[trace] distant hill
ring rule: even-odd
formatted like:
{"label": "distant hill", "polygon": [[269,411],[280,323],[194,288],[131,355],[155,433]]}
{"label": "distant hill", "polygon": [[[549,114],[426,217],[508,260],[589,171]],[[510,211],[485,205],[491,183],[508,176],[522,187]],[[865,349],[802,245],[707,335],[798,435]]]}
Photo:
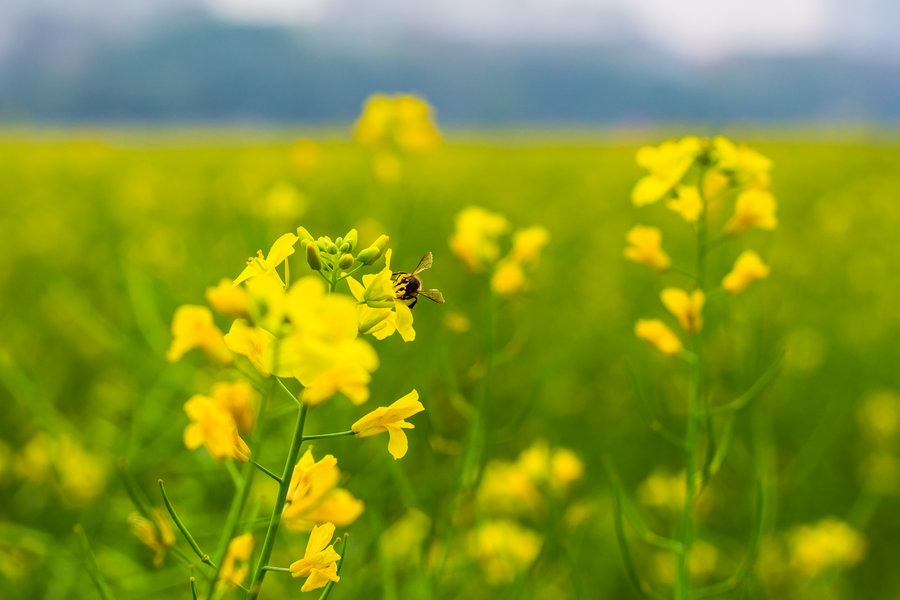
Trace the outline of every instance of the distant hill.
{"label": "distant hill", "polygon": [[895,122],[900,120],[900,62],[843,56],[744,58],[706,67],[686,63],[637,45],[482,45],[409,39],[388,44],[358,44],[323,34],[264,26],[235,25],[198,17],[174,28],[171,24],[126,36],[80,37],[60,25],[36,24],[0,57],[0,121],[105,122],[267,121],[304,122],[350,121],[370,92],[402,90],[422,93],[437,106],[441,122],[452,124],[566,123],[618,124],[677,120],[803,122],[842,120],[852,122]]}

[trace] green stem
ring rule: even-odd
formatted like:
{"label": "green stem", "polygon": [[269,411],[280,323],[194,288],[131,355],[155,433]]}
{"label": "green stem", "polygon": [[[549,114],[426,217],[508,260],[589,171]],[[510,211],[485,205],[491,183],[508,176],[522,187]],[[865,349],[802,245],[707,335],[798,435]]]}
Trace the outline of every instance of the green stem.
{"label": "green stem", "polygon": [[[336,573],[339,577],[343,566],[344,561],[346,557],[347,550],[349,543],[349,534],[344,534],[343,538],[338,542],[342,542],[340,549],[341,558],[337,561],[337,569]],[[335,584],[335,581],[329,581],[319,598],[319,600],[326,600],[330,594]]]}
{"label": "green stem", "polygon": [[[686,453],[685,492],[680,527],[682,552],[676,555],[676,575],[675,600],[690,600],[690,583],[689,560],[694,535],[693,508],[695,496],[698,415],[702,401],[703,361],[703,330],[696,333],[693,346],[694,361],[692,362],[690,391],[688,397],[686,415],[687,422],[685,439]],[[705,293],[708,241],[706,203],[701,191],[701,200],[703,204],[703,210],[698,220],[697,231],[697,260],[696,264],[697,276],[697,289]],[[700,180],[702,181],[703,173],[701,169]]]}
{"label": "green stem", "polygon": [[95,556],[91,548],[84,529],[80,524],[75,524],[74,531],[79,541],[86,565],[86,569],[98,592],[103,600],[114,600],[114,597],[107,584],[97,564]]}
{"label": "green stem", "polygon": [[176,513],[173,506],[170,501],[165,490],[163,480],[159,478],[158,482],[165,506],[176,525],[183,535],[186,540],[202,562],[216,568],[216,564],[210,559],[209,555],[203,552],[195,540]]}
{"label": "green stem", "polygon": [[274,378],[277,383],[282,390],[296,403],[301,406],[303,405],[301,401],[290,391],[280,378],[276,376]]}
{"label": "green stem", "polygon": [[280,572],[291,573],[290,568],[266,565],[262,567],[263,570],[268,571]]}
{"label": "green stem", "polygon": [[280,484],[282,481],[281,477],[277,475],[262,465],[250,458],[250,462],[261,471],[268,476],[276,481]]}
{"label": "green stem", "polygon": [[292,472],[303,440],[303,430],[309,406],[303,404],[299,412],[288,455],[285,464],[275,504],[271,516],[259,559],[248,591],[245,597],[249,600],[257,599],[266,572],[263,568],[269,562],[274,545],[275,539],[281,520],[282,514],[290,484]]}
{"label": "green stem", "polygon": [[303,438],[304,441],[311,440],[323,439],[350,436],[355,434],[355,432],[351,430],[344,431],[331,433],[320,434],[304,435]]}

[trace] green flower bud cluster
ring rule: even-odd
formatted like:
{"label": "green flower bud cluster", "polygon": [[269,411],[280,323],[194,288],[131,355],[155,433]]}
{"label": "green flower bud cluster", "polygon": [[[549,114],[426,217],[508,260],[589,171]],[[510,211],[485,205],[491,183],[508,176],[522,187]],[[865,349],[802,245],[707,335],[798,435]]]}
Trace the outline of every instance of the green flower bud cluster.
{"label": "green flower bud cluster", "polygon": [[369,246],[359,250],[358,231],[352,228],[346,235],[333,239],[327,236],[322,236],[315,238],[303,227],[298,227],[297,234],[301,250],[305,252],[307,263],[313,270],[322,272],[329,280],[332,273],[346,272],[371,265],[383,255],[389,242],[389,236],[381,235],[376,241]]}

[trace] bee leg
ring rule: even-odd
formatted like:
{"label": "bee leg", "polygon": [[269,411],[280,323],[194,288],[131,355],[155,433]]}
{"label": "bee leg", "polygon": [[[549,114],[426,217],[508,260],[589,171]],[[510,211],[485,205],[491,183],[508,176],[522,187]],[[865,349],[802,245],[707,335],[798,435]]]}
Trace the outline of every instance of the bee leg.
{"label": "bee leg", "polygon": [[418,297],[414,297],[413,300],[408,306],[411,310],[415,306],[418,300]]}

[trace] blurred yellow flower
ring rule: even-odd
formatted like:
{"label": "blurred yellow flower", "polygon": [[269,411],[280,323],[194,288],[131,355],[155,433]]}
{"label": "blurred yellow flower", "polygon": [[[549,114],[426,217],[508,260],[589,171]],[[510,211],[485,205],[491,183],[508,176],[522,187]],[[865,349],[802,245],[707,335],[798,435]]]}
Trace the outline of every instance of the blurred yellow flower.
{"label": "blurred yellow flower", "polygon": [[316,462],[309,448],[305,453],[294,467],[286,499],[287,503],[283,512],[283,522],[287,528],[299,531],[308,531],[318,524],[330,522],[343,527],[352,524],[364,511],[364,504],[347,491],[336,486],[341,475],[335,457],[329,454]]}
{"label": "blurred yellow flower", "polygon": [[629,246],[623,251],[626,258],[635,262],[645,264],[658,271],[664,271],[670,267],[670,260],[668,256],[662,249],[661,245],[662,233],[658,228],[636,225],[630,229],[626,235],[626,239]]}
{"label": "blurred yellow flower", "polygon": [[491,212],[479,207],[470,206],[458,213],[455,220],[455,230],[448,243],[452,251],[472,272],[481,272],[486,265],[494,263],[499,257],[499,249],[498,238],[509,230],[510,225],[506,218],[499,214]]}
{"label": "blurred yellow flower", "polygon": [[154,508],[152,513],[155,523],[135,512],[131,513],[128,517],[134,535],[144,544],[154,551],[153,565],[158,568],[162,566],[164,558],[169,548],[175,545],[176,540],[171,526],[162,510],[158,508]]}
{"label": "blurred yellow flower", "polygon": [[460,312],[453,311],[447,313],[444,318],[444,324],[449,330],[459,334],[467,332],[470,328],[471,324],[469,319]]}
{"label": "blurred yellow flower", "polygon": [[675,316],[687,334],[695,334],[702,329],[703,321],[701,313],[705,302],[705,294],[699,289],[689,293],[678,288],[664,288],[661,294],[662,304]]}
{"label": "blurred yellow flower", "polygon": [[220,461],[230,458],[245,462],[249,459],[250,451],[246,444],[240,436],[234,417],[227,409],[210,397],[201,395],[195,395],[186,402],[184,409],[191,422],[184,431],[183,440],[186,447],[191,450],[197,449],[203,444],[213,458]]}
{"label": "blurred yellow flower", "polygon": [[221,330],[215,325],[211,311],[207,307],[192,305],[184,305],[176,309],[171,328],[173,339],[166,355],[167,359],[171,362],[176,362],[191,349],[199,348],[205,352],[209,358],[222,364],[230,364],[233,359],[232,354],[226,346]]}
{"label": "blurred yellow flower", "polygon": [[538,260],[542,249],[549,241],[549,233],[546,228],[539,226],[534,226],[517,230],[513,235],[512,246],[510,257],[515,261],[521,264],[527,264],[532,263]]}
{"label": "blurred yellow flower", "polygon": [[643,319],[637,321],[635,328],[635,333],[637,337],[650,343],[662,353],[670,356],[678,354],[683,348],[681,341],[678,338],[663,322],[657,319]]}
{"label": "blurred yellow flower", "polygon": [[283,285],[285,285],[276,269],[295,251],[294,246],[299,239],[294,233],[286,233],[279,237],[273,244],[268,254],[264,258],[260,249],[257,256],[248,258],[246,267],[234,281],[235,286],[251,278],[263,275],[271,277]]}
{"label": "blurred yellow flower", "polygon": [[65,435],[54,437],[44,432],[37,432],[17,454],[13,460],[14,471],[20,478],[39,484],[54,483],[62,501],[68,506],[80,506],[97,498],[105,489],[107,477],[106,465],[99,457],[87,451],[73,439]]}
{"label": "blurred yellow flower", "polygon": [[761,258],[753,250],[746,250],[739,255],[732,270],[723,278],[722,286],[725,291],[732,294],[736,294],[742,291],[753,282],[759,279],[768,277],[770,273],[770,268],[762,262]]}
{"label": "blurred yellow flower", "polygon": [[[714,574],[719,558],[718,550],[711,544],[702,540],[695,540],[692,544],[688,560],[688,567],[693,579],[702,580]],[[675,563],[672,559],[672,554],[667,552],[659,552],[654,557],[655,568],[660,580],[669,584],[675,583],[676,575]]]}
{"label": "blurred yellow flower", "polygon": [[234,538],[229,542],[224,559],[219,572],[218,579],[219,584],[233,588],[242,585],[249,571],[249,563],[254,546],[254,540],[252,534],[247,533]]}
{"label": "blurred yellow flower", "polygon": [[379,535],[379,543],[381,552],[390,557],[395,565],[407,565],[416,566],[422,563],[422,546],[430,531],[431,519],[422,511],[412,508],[407,511],[401,518],[392,524]]}
{"label": "blurred yellow flower", "polygon": [[649,174],[639,180],[632,192],[632,200],[635,206],[640,206],[655,203],[671,192],[674,187],[680,182],[692,165],[702,150],[701,140],[695,137],[686,137],[678,141],[669,140],[658,146],[645,146],[639,149],[636,156],[638,165],[648,170]]}
{"label": "blurred yellow flower", "polygon": [[258,403],[257,395],[250,383],[244,380],[239,380],[234,382],[219,382],[213,385],[210,392],[210,397],[218,404],[227,410],[232,416],[241,434],[250,433],[253,429],[256,416],[256,407]]}
{"label": "blurred yellow flower", "polygon": [[305,592],[325,587],[330,580],[336,582],[341,579],[337,574],[337,561],[341,559],[340,555],[335,551],[331,543],[335,530],[335,525],[330,522],[316,527],[311,531],[306,549],[303,558],[296,561],[290,565],[292,577],[297,578],[308,577],[300,591]]}
{"label": "blurred yellow flower", "polygon": [[207,288],[205,295],[207,301],[215,311],[224,316],[231,318],[238,318],[248,316],[248,312],[249,302],[246,290],[241,287],[234,285],[230,279],[224,278],[216,286]]}
{"label": "blurred yellow flower", "polygon": [[247,321],[238,318],[232,323],[229,333],[224,336],[224,341],[228,349],[235,353],[246,357],[258,372],[267,377],[271,374],[272,360],[269,350],[275,340],[275,336],[262,328],[249,325]]}
{"label": "blurred yellow flower", "polygon": [[835,518],[828,517],[812,525],[801,525],[790,531],[787,538],[790,555],[789,566],[807,578],[813,578],[829,567],[850,568],[861,561],[866,551],[866,543],[862,535],[846,523]]}
{"label": "blurred yellow flower", "polygon": [[480,564],[488,582],[495,585],[512,583],[516,578],[527,570],[538,556],[542,543],[541,537],[533,531],[524,527],[513,521],[504,519],[484,522],[468,535],[468,548],[470,556]]}
{"label": "blurred yellow flower", "polygon": [[890,390],[879,390],[868,395],[857,409],[857,420],[867,442],[877,445],[892,445],[900,436],[900,395]]}
{"label": "blurred yellow flower", "polygon": [[698,188],[695,186],[678,185],[676,189],[676,193],[673,198],[667,201],[666,206],[679,214],[688,222],[695,223],[703,211],[703,203]]}
{"label": "blurred yellow flower", "polygon": [[421,152],[433,149],[441,143],[441,137],[433,118],[433,108],[423,99],[414,95],[398,94],[391,96],[380,94],[374,94],[367,99],[362,112],[355,126],[355,138],[359,144],[376,148],[398,148],[404,151]]}
{"label": "blurred yellow flower", "polygon": [[758,189],[750,189],[741,193],[737,198],[734,215],[725,226],[725,232],[732,236],[741,234],[751,228],[757,227],[766,230],[774,230],[777,226],[778,221],[775,215],[776,207],[776,202],[774,197],[770,192]]}
{"label": "blurred yellow flower", "polygon": [[648,506],[670,509],[677,512],[683,507],[685,495],[685,480],[684,473],[671,474],[661,469],[655,469],[638,487],[636,493],[638,499]]}
{"label": "blurred yellow flower", "polygon": [[583,476],[584,466],[581,460],[570,450],[563,448],[555,448],[551,450],[546,440],[538,440],[530,447],[522,452],[517,459],[517,465],[530,475],[534,481],[549,485],[552,490],[558,493],[566,491],[572,484]]}
{"label": "blurred yellow flower", "polygon": [[502,514],[519,515],[536,512],[543,504],[543,500],[538,489],[529,473],[518,464],[501,460],[492,460],[485,466],[476,496],[479,506],[491,514],[498,515]]}
{"label": "blurred yellow flower", "polygon": [[265,195],[261,203],[255,203],[251,206],[255,214],[261,214],[274,221],[283,220],[295,220],[305,212],[307,204],[307,198],[293,185],[286,181],[282,181],[272,186]]}
{"label": "blurred yellow flower", "polygon": [[739,185],[755,187],[765,187],[769,185],[770,179],[769,172],[772,167],[772,161],[755,150],[744,144],[736,145],[725,137],[718,136],[713,139],[714,160],[716,168],[732,176]]}
{"label": "blurred yellow flower", "polygon": [[387,432],[389,436],[388,450],[395,459],[399,459],[406,455],[408,447],[408,441],[403,429],[412,429],[414,425],[404,420],[414,415],[425,410],[419,399],[418,391],[414,390],[386,407],[379,407],[354,423],[351,428],[357,437],[364,438]]}
{"label": "blurred yellow flower", "polygon": [[503,296],[510,296],[523,290],[527,283],[524,271],[521,265],[518,261],[506,258],[497,263],[494,273],[491,278],[491,287],[494,292]]}

